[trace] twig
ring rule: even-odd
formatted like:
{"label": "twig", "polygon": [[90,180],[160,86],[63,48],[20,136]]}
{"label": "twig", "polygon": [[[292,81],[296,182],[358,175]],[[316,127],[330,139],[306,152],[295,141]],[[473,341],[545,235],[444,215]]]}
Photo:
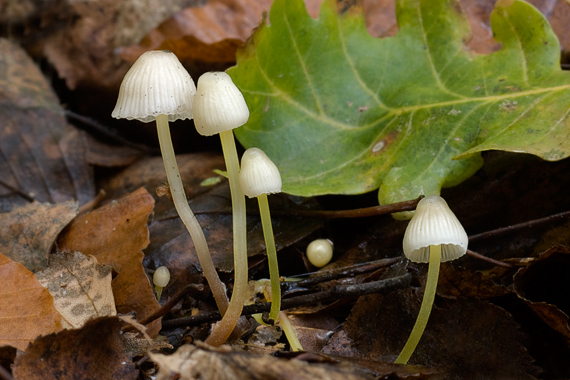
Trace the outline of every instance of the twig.
{"label": "twig", "polygon": [[35,198],[34,198],[27,194],[17,188],[16,188],[0,179],[0,185],[4,186],[5,187],[11,191],[17,194],[25,199],[30,202],[34,202]]}
{"label": "twig", "polygon": [[124,138],[114,131],[92,119],[88,117],[81,115],[69,110],[65,110],[65,114],[67,118],[78,121],[88,126],[93,130],[94,130],[108,138],[123,145],[127,146],[145,153],[154,154],[161,154],[159,149],[149,147],[145,145],[141,144],[134,143]]}
{"label": "twig", "polygon": [[467,249],[467,255],[469,255],[473,257],[493,264],[499,266],[506,268],[511,268],[514,266],[513,265],[500,261],[496,260],[480,254],[471,250]]}
{"label": "twig", "polygon": [[[384,294],[411,284],[412,276],[409,272],[404,275],[384,280],[353,285],[338,285],[326,291],[289,298],[282,301],[282,310],[288,309],[301,306],[310,305],[335,301],[341,298],[356,297],[369,294],[379,293]],[[221,319],[220,313],[216,311],[193,316],[163,321],[163,328],[172,328],[196,325],[209,322],[213,322]],[[244,306],[242,315],[248,315],[266,312],[270,310],[271,302],[257,305]]]}
{"label": "twig", "polygon": [[0,378],[4,380],[15,380],[13,376],[2,366],[0,364]]}
{"label": "twig", "polygon": [[[392,258],[378,260],[330,270],[323,270],[316,272],[304,274],[298,277],[309,277],[299,281],[291,282],[284,281],[284,285],[289,288],[293,288],[308,287],[316,285],[316,284],[341,278],[348,277],[377,270],[377,269],[391,265],[401,260],[401,256]],[[296,278],[294,276],[288,278]]]}
{"label": "twig", "polygon": [[[194,295],[203,291],[205,286],[202,284],[189,284],[172,297],[163,305],[157,310],[155,312],[139,321],[139,324],[146,325],[163,316],[167,314],[184,296],[189,295]],[[134,330],[134,326],[128,325],[121,330],[126,331]]]}
{"label": "twig", "polygon": [[469,242],[472,243],[475,241],[496,237],[513,232],[518,231],[525,228],[531,228],[540,225],[559,220],[565,219],[570,217],[570,211],[566,211],[561,213],[534,220],[528,221],[510,226],[500,228],[493,230],[470,236],[469,238]]}

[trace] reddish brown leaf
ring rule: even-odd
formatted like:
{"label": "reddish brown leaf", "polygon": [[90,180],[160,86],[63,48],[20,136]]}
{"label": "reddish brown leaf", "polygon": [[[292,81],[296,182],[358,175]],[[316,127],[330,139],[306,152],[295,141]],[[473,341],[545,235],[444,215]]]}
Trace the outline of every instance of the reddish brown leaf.
{"label": "reddish brown leaf", "polygon": [[0,189],[0,197],[21,204],[26,201],[23,194],[43,202],[59,203],[72,199],[78,200],[82,205],[94,197],[94,185],[91,171],[85,160],[85,146],[82,134],[66,124],[62,110],[52,90],[40,71],[24,51],[7,40],[0,38],[0,117],[0,170],[2,174]]}
{"label": "reddish brown leaf", "polygon": [[[112,281],[113,291],[117,312],[122,313],[137,312],[137,318],[141,319],[153,313],[159,306],[154,295],[150,282],[144,271],[142,264],[144,255],[142,251],[149,243],[149,238],[147,225],[149,215],[153,212],[154,200],[146,190],[142,188],[120,199],[93,211],[80,216],[63,232],[58,241],[58,248],[63,251],[79,251],[86,255],[94,255],[101,265],[114,265],[119,273]],[[160,319],[147,326],[149,335],[155,336],[160,329]]]}
{"label": "reddish brown leaf", "polygon": [[40,336],[61,330],[61,317],[53,305],[53,299],[47,290],[41,285],[33,274],[22,265],[11,260],[0,253],[0,277],[2,281],[2,287],[0,287],[0,326],[0,345],[10,345],[24,351],[29,343]]}
{"label": "reddish brown leaf", "polygon": [[102,317],[88,321],[81,329],[66,330],[36,339],[25,353],[20,353],[16,358],[13,370],[14,376],[18,379],[40,379],[47,380],[86,379],[133,380],[137,378],[138,372],[135,368],[130,357],[126,352],[121,334],[121,327],[123,323],[116,317]]}
{"label": "reddish brown leaf", "polygon": [[33,272],[43,269],[47,267],[48,255],[57,236],[61,231],[77,214],[77,202],[70,201],[65,203],[54,205],[36,202],[14,209],[11,213],[0,214],[0,252],[15,261],[20,263]]}
{"label": "reddish brown leaf", "polygon": [[439,295],[451,297],[469,297],[481,299],[487,299],[492,297],[496,297],[512,293],[507,287],[495,283],[490,275],[480,272],[476,272],[457,267],[450,263],[443,263],[440,269],[437,291]]}

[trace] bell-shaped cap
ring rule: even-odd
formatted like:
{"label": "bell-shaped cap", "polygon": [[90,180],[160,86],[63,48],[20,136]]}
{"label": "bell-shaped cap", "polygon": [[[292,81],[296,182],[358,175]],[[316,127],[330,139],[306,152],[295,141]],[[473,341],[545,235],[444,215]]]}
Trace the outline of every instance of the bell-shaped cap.
{"label": "bell-shaped cap", "polygon": [[423,198],[418,204],[415,212],[406,229],[403,242],[403,249],[404,253],[408,259],[414,262],[429,262],[429,245],[441,245],[442,262],[453,260],[462,256],[466,253],[468,242],[468,237],[463,227],[455,215],[442,197],[436,195]]}
{"label": "bell-shaped cap", "polygon": [[135,119],[144,122],[154,121],[156,117],[161,114],[167,115],[170,122],[180,119],[193,119],[192,103],[196,90],[193,80],[174,53],[167,51],[148,51],[141,55],[125,75],[121,84],[117,103],[111,117],[118,118]]}
{"label": "bell-shaped cap", "polygon": [[244,194],[251,198],[256,197],[262,194],[269,194],[281,192],[282,183],[280,174],[278,168],[262,150],[258,148],[250,148],[245,151],[241,161],[240,180],[241,187]]}
{"label": "bell-shaped cap", "polygon": [[203,74],[198,80],[196,96],[194,100],[194,121],[196,129],[201,135],[208,136],[216,134],[236,128],[246,123],[249,117],[249,110],[242,94],[233,82],[230,76],[224,72],[209,72]]}
{"label": "bell-shaped cap", "polygon": [[169,283],[170,279],[170,273],[167,267],[163,266],[157,268],[153,276],[153,281],[154,285],[161,287],[164,287]]}

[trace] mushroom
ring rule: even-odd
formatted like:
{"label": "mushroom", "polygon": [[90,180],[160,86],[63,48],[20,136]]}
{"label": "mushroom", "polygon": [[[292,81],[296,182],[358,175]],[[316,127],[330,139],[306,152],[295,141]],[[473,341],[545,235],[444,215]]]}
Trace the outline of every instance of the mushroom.
{"label": "mushroom", "polygon": [[155,271],[153,277],[153,282],[155,286],[157,301],[159,301],[161,296],[162,290],[167,285],[170,280],[170,272],[166,266],[159,266]]}
{"label": "mushroom", "polygon": [[240,176],[239,177],[242,191],[247,196],[251,198],[257,197],[260,213],[266,248],[271,284],[271,307],[269,315],[269,320],[276,321],[279,316],[281,301],[281,295],[279,273],[277,255],[268,202],[267,194],[277,193],[281,192],[282,183],[280,174],[278,169],[268,156],[259,148],[248,148],[242,156]]}
{"label": "mushroom", "polygon": [[406,364],[414,351],[425,329],[434,301],[438,279],[440,262],[454,260],[462,256],[466,253],[468,242],[468,237],[462,225],[442,197],[436,195],[423,198],[418,204],[415,212],[406,229],[403,242],[403,251],[407,258],[414,262],[424,263],[429,262],[428,273],[424,295],[417,319],[410,335],[402,351],[396,360],[395,364]]}
{"label": "mushroom", "polygon": [[243,96],[228,74],[221,72],[209,72],[202,75],[198,80],[197,91],[194,101],[194,120],[197,131],[202,135],[209,136],[219,133],[224,157],[226,164],[231,194],[232,204],[234,247],[234,267],[235,275],[234,288],[229,306],[221,321],[216,324],[206,342],[213,346],[218,346],[224,343],[235,327],[240,316],[247,295],[248,277],[248,266],[246,232],[246,216],[245,197],[239,183],[239,164],[234,137],[232,130],[244,124],[249,119],[249,110]]}
{"label": "mushroom", "polygon": [[332,258],[333,254],[333,244],[331,240],[327,239],[316,239],[310,243],[307,247],[306,254],[309,261],[314,267],[320,268],[324,266],[329,263]]}
{"label": "mushroom", "polygon": [[228,303],[224,285],[220,280],[214,265],[201,227],[189,206],[178,169],[169,129],[169,121],[174,121],[180,119],[192,119],[192,102],[196,89],[193,80],[174,54],[169,51],[150,51],[141,55],[129,70],[122,81],[116,106],[112,113],[113,117],[117,118],[136,119],[143,122],[150,122],[156,119],[160,146],[169,185],[175,207],[181,219],[191,235],[200,264],[221,313],[225,313]]}

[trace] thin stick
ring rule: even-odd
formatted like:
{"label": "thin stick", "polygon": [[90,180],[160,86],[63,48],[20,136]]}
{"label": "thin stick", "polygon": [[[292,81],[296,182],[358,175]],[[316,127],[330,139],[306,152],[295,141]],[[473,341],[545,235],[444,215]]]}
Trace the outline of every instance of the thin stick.
{"label": "thin stick", "polygon": [[219,346],[225,342],[235,327],[241,314],[245,300],[247,296],[248,280],[248,266],[246,232],[246,214],[245,197],[239,183],[239,164],[233,131],[229,130],[220,133],[223,153],[227,168],[230,189],[232,200],[232,204],[234,248],[234,271],[235,275],[234,288],[229,306],[223,318],[220,322],[213,326],[210,336],[206,339],[206,343],[215,347]]}
{"label": "thin stick", "polygon": [[441,245],[434,246],[430,244],[430,256],[429,261],[428,274],[425,291],[419,313],[411,333],[402,351],[396,360],[394,364],[406,364],[415,350],[422,336],[428,321],[432,308],[436,292],[438,280],[441,257]]}
{"label": "thin stick", "polygon": [[204,275],[207,280],[218,307],[221,313],[224,314],[228,306],[228,302],[225,290],[225,286],[221,281],[214,266],[203,231],[188,204],[178,168],[171,139],[168,123],[168,117],[165,115],[160,115],[156,118],[159,140],[168,181],[174,205],[181,219],[189,232],[194,243],[195,249]]}
{"label": "thin stick", "polygon": [[[366,283],[350,285],[338,285],[333,287],[326,291],[289,298],[283,299],[281,309],[285,310],[296,307],[311,305],[321,304],[338,300],[342,298],[351,298],[374,293],[386,294],[394,290],[408,286],[411,282],[412,276],[409,272],[404,275],[388,279]],[[213,322],[221,318],[220,314],[216,311],[192,316],[163,321],[163,328],[167,329],[172,328],[198,325],[204,323]],[[271,306],[270,302],[262,304],[246,306],[243,308],[242,315],[248,315],[266,312],[270,310]]]}
{"label": "thin stick", "polygon": [[513,266],[511,264],[496,260],[467,249],[467,255],[469,255],[476,258],[493,264],[499,266],[506,268],[512,268]]}

